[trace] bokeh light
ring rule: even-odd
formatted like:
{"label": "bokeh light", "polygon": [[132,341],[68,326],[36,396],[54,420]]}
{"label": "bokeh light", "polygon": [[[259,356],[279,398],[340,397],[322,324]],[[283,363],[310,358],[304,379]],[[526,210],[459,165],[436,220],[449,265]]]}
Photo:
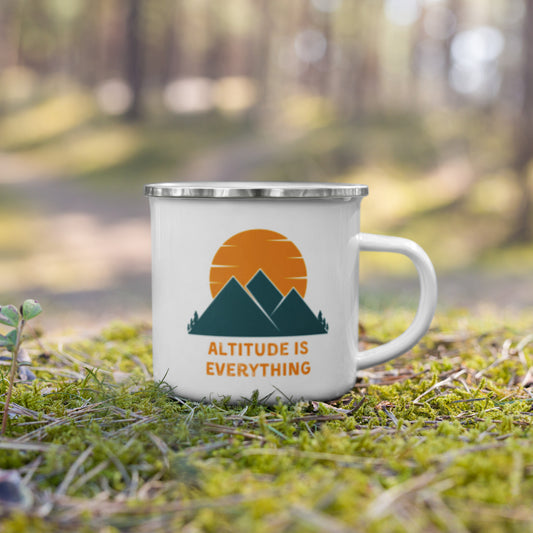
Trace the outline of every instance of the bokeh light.
{"label": "bokeh light", "polygon": [[213,106],[213,89],[211,80],[204,77],[193,77],[191,78],[177,79],[168,84],[164,90],[163,100],[166,105],[170,110],[176,113],[200,113],[210,110]]}
{"label": "bokeh light", "polygon": [[394,24],[400,26],[409,26],[418,20],[421,10],[420,4],[418,0],[386,0],[384,6],[386,18]]}
{"label": "bokeh light", "polygon": [[213,89],[213,96],[216,107],[222,111],[231,114],[237,114],[245,111],[251,107],[255,103],[256,97],[256,91],[254,82],[250,79],[245,77],[236,77],[226,77],[222,78],[215,83]]}
{"label": "bokeh light", "polygon": [[505,44],[505,39],[501,31],[491,26],[479,26],[474,28],[460,32],[453,39],[451,45],[451,56],[453,62],[449,77],[450,84],[455,91],[467,95],[472,95],[484,99],[491,99],[497,96],[501,85],[501,74],[498,68],[497,61],[501,55]]}
{"label": "bokeh light", "polygon": [[315,29],[307,29],[297,34],[294,41],[294,49],[299,59],[307,63],[314,63],[319,61],[324,57],[328,45],[325,37],[323,33]]}
{"label": "bokeh light", "polygon": [[132,101],[133,95],[131,89],[125,81],[117,78],[113,78],[103,82],[96,88],[96,95],[97,101],[102,111],[110,115],[121,115],[128,109]]}
{"label": "bokeh light", "polygon": [[463,68],[459,65],[454,65],[450,72],[449,80],[451,85],[457,92],[468,95],[473,95],[487,99],[491,99],[497,96],[501,83],[501,77],[498,71],[493,67],[490,68],[481,66],[471,67],[467,69]]}
{"label": "bokeh light", "polygon": [[496,60],[503,51],[505,41],[502,32],[496,28],[491,26],[480,26],[475,28],[458,33],[453,39],[451,46],[451,52],[454,62],[467,67],[473,66],[474,67],[481,63],[485,63]]}

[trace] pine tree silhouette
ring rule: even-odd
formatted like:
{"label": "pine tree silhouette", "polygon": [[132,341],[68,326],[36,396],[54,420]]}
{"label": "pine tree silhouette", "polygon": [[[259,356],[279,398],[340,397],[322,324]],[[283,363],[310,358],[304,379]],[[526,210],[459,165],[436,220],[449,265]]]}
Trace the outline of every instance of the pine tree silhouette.
{"label": "pine tree silhouette", "polygon": [[197,311],[195,311],[194,314],[189,323],[187,326],[187,331],[190,333],[196,325],[199,319],[199,317]]}
{"label": "pine tree silhouette", "polygon": [[328,332],[329,327],[324,316],[323,315],[321,310],[320,310],[317,317],[321,325],[324,329],[325,332]]}

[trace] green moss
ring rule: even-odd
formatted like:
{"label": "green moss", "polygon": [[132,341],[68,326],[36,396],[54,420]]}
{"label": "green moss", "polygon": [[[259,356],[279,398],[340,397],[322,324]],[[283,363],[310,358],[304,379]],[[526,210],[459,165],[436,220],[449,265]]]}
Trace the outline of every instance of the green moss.
{"label": "green moss", "polygon": [[[417,348],[387,366],[370,369],[352,391],[336,402],[263,406],[254,399],[245,406],[230,406],[224,400],[210,405],[171,399],[167,385],[150,381],[151,336],[147,324],[111,324],[98,337],[81,340],[59,349],[46,339],[47,360],[34,369],[39,378],[30,385],[18,384],[12,401],[28,411],[14,411],[0,457],[0,469],[20,471],[34,499],[29,511],[5,513],[0,521],[3,531],[152,531],[180,529],[223,532],[311,531],[353,527],[372,532],[466,529],[473,531],[519,531],[533,516],[533,451],[529,445],[532,403],[528,390],[520,386],[533,355],[531,344],[516,350],[532,317],[517,318],[512,324],[496,324],[490,317],[474,318],[452,313],[438,317],[436,326]],[[369,336],[386,338],[404,330],[408,318],[384,326],[378,316],[367,312]],[[38,354],[43,348],[27,343],[29,353]],[[6,381],[0,381],[0,394],[5,391]]]}

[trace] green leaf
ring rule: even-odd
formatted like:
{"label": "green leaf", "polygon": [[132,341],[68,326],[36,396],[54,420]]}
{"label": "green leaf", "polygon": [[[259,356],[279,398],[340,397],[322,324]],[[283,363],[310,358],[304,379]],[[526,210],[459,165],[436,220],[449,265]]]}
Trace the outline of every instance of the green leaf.
{"label": "green leaf", "polygon": [[29,320],[39,315],[42,311],[41,304],[40,306],[39,302],[33,299],[28,299],[23,303],[22,308],[22,314],[25,321]]}
{"label": "green leaf", "polygon": [[4,336],[5,335],[0,335],[0,347],[4,347],[11,351],[15,346],[17,341],[17,332],[16,330],[12,330],[11,332]]}
{"label": "green leaf", "polygon": [[0,307],[0,323],[3,324],[14,327],[17,327],[20,319],[20,315],[16,307],[12,305],[6,305]]}

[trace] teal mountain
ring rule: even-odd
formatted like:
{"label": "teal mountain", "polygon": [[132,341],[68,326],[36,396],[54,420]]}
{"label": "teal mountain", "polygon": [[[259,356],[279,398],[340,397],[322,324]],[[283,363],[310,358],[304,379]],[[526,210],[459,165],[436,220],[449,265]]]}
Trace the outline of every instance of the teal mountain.
{"label": "teal mountain", "polygon": [[246,285],[247,290],[233,277],[229,280],[200,317],[196,313],[189,323],[188,330],[190,334],[201,335],[247,337],[265,337],[325,334],[329,328],[321,312],[318,319],[295,289],[292,289],[285,297],[260,269]]}
{"label": "teal mountain", "polygon": [[258,271],[246,286],[263,310],[270,315],[273,311],[283,299],[283,295],[263,272],[262,270],[258,270]]}
{"label": "teal mountain", "polygon": [[325,325],[320,322],[296,290],[293,288],[272,312],[271,318],[277,326],[281,335],[302,335],[321,334],[326,333]]}

